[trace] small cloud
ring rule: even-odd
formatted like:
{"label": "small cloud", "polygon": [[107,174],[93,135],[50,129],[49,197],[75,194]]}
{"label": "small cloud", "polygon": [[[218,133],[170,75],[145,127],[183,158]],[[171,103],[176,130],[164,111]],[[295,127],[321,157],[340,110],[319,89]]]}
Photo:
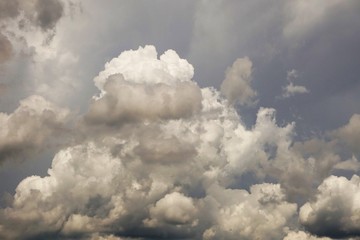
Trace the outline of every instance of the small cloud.
{"label": "small cloud", "polygon": [[226,74],[225,80],[221,83],[221,93],[226,97],[230,104],[250,105],[255,103],[253,98],[258,94],[251,88],[252,72],[252,64],[251,60],[247,57],[243,58],[240,58],[235,61],[231,67],[227,69]]}
{"label": "small cloud", "polygon": [[299,85],[295,85],[293,82],[298,78],[298,72],[294,69],[291,70],[287,72],[287,77],[288,85],[282,87],[283,92],[281,97],[279,98],[288,98],[293,96],[299,94],[309,93],[310,91],[304,86]]}

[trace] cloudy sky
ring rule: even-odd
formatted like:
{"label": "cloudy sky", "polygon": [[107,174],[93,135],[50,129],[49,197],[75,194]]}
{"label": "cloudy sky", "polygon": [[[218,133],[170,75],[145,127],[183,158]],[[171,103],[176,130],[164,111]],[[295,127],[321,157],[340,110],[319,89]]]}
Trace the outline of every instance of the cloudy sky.
{"label": "cloudy sky", "polygon": [[0,0],[0,239],[45,240],[49,239],[70,240],[168,239],[305,240],[360,239],[360,0],[184,0],[178,1],[156,0]]}

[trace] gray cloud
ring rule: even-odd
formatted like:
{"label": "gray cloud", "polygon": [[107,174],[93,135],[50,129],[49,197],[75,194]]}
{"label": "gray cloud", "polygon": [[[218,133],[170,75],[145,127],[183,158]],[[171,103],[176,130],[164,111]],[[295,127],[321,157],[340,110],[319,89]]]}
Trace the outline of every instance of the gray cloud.
{"label": "gray cloud", "polygon": [[2,128],[0,132],[0,162],[15,158],[26,158],[28,154],[37,152],[52,145],[50,140],[55,133],[60,140],[60,135],[64,132],[65,126],[69,112],[67,109],[60,108],[47,101],[42,97],[34,95],[29,97],[21,102],[19,107],[12,113],[8,114],[0,112],[0,121]]}
{"label": "gray cloud", "polygon": [[246,57],[241,59],[237,59],[230,68],[227,69],[226,73],[226,77],[221,85],[221,91],[228,100],[230,104],[238,103],[242,105],[248,105],[254,103],[254,97],[256,96],[256,92],[252,88],[250,84],[252,79],[252,62]]}

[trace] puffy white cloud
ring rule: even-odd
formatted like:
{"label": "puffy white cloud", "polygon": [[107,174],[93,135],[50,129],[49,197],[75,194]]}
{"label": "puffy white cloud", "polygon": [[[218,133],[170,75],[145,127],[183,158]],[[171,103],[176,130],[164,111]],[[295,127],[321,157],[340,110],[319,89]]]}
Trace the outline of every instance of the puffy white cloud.
{"label": "puffy white cloud", "polygon": [[297,231],[299,232],[289,232],[283,240],[331,240],[330,238],[324,237],[320,237],[312,236],[311,234],[301,231]]}
{"label": "puffy white cloud", "polygon": [[329,176],[318,188],[319,191],[314,200],[308,202],[301,207],[300,212],[300,221],[309,232],[322,236],[326,236],[334,238],[343,238],[357,236],[360,234],[360,216],[359,218],[360,206],[359,202],[360,194],[360,176],[355,175],[349,180],[344,177]]}
{"label": "puffy white cloud", "polygon": [[270,184],[260,184],[251,186],[250,193],[244,190],[218,189],[209,189],[216,192],[206,198],[205,201],[209,205],[205,207],[210,210],[212,205],[217,208],[213,216],[216,223],[210,228],[203,233],[203,239],[279,239],[283,234],[283,229],[289,222],[295,213],[298,205],[286,202],[284,193],[280,185]]}
{"label": "puffy white cloud", "polygon": [[240,58],[235,61],[231,67],[226,70],[226,76],[224,80],[221,85],[221,92],[228,100],[230,104],[238,103],[242,105],[250,104],[254,102],[254,98],[256,95],[256,91],[253,90],[251,86],[252,74],[252,63],[248,57]]}
{"label": "puffy white cloud", "polygon": [[99,97],[95,98],[92,103],[89,111],[85,118],[86,121],[92,123],[102,123],[110,125],[115,125],[130,121],[143,120],[167,119],[188,117],[200,110],[201,106],[201,95],[200,88],[191,79],[193,75],[193,67],[185,60],[181,59],[174,51],[170,50],[166,52],[157,59],[157,54],[156,49],[152,46],[147,46],[136,51],[125,51],[117,58],[106,64],[105,69],[95,79],[95,83],[102,92]]}
{"label": "puffy white cloud", "polygon": [[164,197],[155,203],[155,205],[150,208],[150,219],[144,220],[145,225],[151,227],[156,227],[160,224],[165,224],[180,225],[189,224],[193,225],[196,224],[196,218],[197,210],[195,207],[192,199],[187,197],[182,194],[177,192],[173,192],[173,193],[165,195]]}
{"label": "puffy white cloud", "polygon": [[67,109],[61,108],[49,102],[42,97],[37,95],[33,95],[21,101],[19,106],[13,113],[9,114],[0,112],[0,123],[1,127],[0,132],[0,161],[6,160],[12,157],[25,157],[25,154],[38,151],[47,147],[51,146],[51,140],[56,142],[56,140],[50,137],[55,134],[59,136],[65,129],[65,125],[70,112]]}

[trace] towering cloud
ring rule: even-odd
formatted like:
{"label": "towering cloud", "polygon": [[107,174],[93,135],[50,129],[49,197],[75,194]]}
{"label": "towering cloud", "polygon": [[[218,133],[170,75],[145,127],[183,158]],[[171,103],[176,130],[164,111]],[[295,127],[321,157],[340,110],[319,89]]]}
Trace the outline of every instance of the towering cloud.
{"label": "towering cloud", "polygon": [[[254,125],[250,129],[245,126],[233,105],[215,88],[200,88],[193,80],[193,67],[170,49],[159,57],[154,46],[145,46],[135,50],[126,51],[110,61],[94,80],[99,92],[92,99],[88,110],[77,123],[78,129],[73,133],[81,135],[80,141],[61,150],[54,157],[47,176],[29,176],[19,183],[12,201],[7,207],[0,209],[0,239],[78,239],[93,240],[144,239],[287,239],[318,239],[310,234],[298,231],[298,201],[309,201],[300,209],[300,220],[307,230],[314,234],[331,236],[354,236],[358,234],[356,215],[357,208],[358,176],[349,181],[343,178],[331,177],[322,182],[331,172],[335,165],[339,166],[340,157],[333,149],[336,142],[314,139],[302,142],[293,141],[295,123],[279,126],[276,121],[274,109],[260,108]],[[6,126],[0,133],[0,153],[6,157],[27,149],[36,150],[53,139],[48,136],[56,135],[66,122],[69,111],[57,107],[38,95],[25,99],[14,113],[0,115],[1,126]],[[247,58],[237,61],[229,71],[227,78],[231,85],[233,80],[242,82],[250,78],[251,63]],[[247,103],[249,95],[235,99]],[[335,212],[325,207],[328,203],[335,208]],[[319,192],[315,189],[320,183]]]}
{"label": "towering cloud", "polygon": [[[95,80],[100,92],[91,102],[89,111],[79,123],[83,133],[87,135],[83,143],[63,149],[56,155],[46,177],[32,176],[25,179],[18,185],[12,204],[0,211],[0,236],[5,239],[16,239],[50,237],[70,238],[75,236],[87,239],[124,237],[157,238],[251,239],[258,238],[278,239],[286,234],[283,230],[296,214],[296,204],[287,202],[285,191],[279,184],[261,184],[252,186],[249,192],[241,188],[240,176],[247,171],[255,171],[260,177],[266,175],[271,155],[276,156],[270,149],[277,146],[279,152],[286,151],[291,143],[292,124],[282,127],[277,126],[274,118],[275,110],[261,108],[254,129],[246,129],[235,110],[221,97],[219,92],[212,88],[200,88],[192,81],[193,67],[171,50],[167,51],[158,59],[155,47],[147,46],[138,50],[125,52],[108,63]],[[33,111],[35,116],[40,115],[36,122],[44,124],[50,121],[56,127],[55,114],[53,108],[41,107],[44,100],[36,97],[24,102],[22,107],[14,115]],[[44,140],[39,129],[33,126],[28,137]]]}

